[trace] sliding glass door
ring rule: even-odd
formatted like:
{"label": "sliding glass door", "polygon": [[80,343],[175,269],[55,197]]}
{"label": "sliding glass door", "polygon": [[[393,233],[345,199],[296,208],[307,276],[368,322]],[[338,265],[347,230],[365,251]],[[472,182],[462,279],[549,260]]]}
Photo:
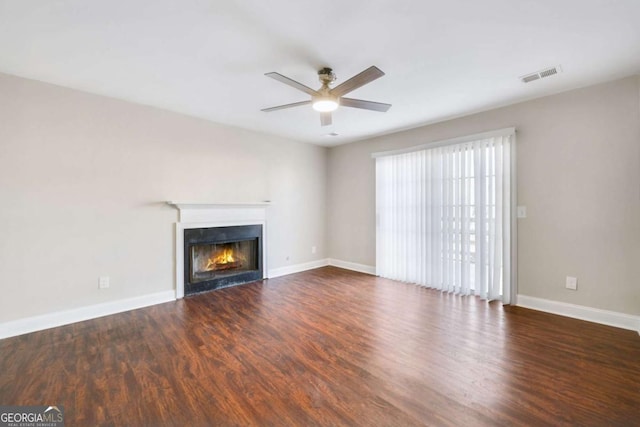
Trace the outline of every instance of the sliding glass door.
{"label": "sliding glass door", "polygon": [[466,141],[438,144],[398,153],[382,153],[376,156],[376,225],[377,275],[466,295],[473,294],[490,300],[501,299],[506,303],[510,302],[512,198],[511,156],[514,135],[512,131],[484,134]]}

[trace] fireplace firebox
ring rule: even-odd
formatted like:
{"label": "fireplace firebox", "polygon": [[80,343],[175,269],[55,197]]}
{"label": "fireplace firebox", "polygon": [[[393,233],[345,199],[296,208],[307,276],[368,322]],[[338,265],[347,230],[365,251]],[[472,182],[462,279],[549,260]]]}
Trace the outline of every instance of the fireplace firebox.
{"label": "fireplace firebox", "polygon": [[263,279],[262,250],[262,225],[233,226],[184,229],[184,294],[188,295]]}

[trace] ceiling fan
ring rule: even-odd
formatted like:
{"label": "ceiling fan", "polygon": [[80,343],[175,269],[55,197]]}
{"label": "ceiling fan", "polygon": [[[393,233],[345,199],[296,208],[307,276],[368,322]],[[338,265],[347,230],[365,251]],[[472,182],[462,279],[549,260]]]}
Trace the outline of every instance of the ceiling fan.
{"label": "ceiling fan", "polygon": [[343,97],[344,95],[386,74],[374,66],[372,66],[363,71],[337,86],[332,89],[328,86],[337,79],[332,69],[325,67],[318,71],[318,75],[319,79],[322,84],[321,88],[316,91],[298,82],[276,72],[265,73],[265,75],[304,92],[312,96],[309,100],[262,109],[261,111],[268,112],[294,107],[311,104],[315,111],[320,111],[321,126],[331,125],[332,121],[332,117],[331,112],[335,110],[340,106],[364,109],[381,112],[385,112],[392,106],[389,104]]}

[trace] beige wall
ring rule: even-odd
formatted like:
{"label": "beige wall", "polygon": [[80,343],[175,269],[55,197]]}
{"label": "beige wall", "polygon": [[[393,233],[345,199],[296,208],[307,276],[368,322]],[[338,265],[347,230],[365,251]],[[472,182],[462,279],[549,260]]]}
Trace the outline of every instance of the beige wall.
{"label": "beige wall", "polygon": [[[219,125],[173,113],[10,76],[0,74],[0,312],[0,322],[174,289],[174,224],[178,217],[178,211],[162,203],[166,200],[244,202],[270,200],[274,203],[268,210],[268,265],[270,269],[326,258],[325,239],[326,149]],[[111,276],[111,289],[98,291],[98,278],[101,274]],[[311,246],[318,246],[317,254],[311,255]]]}
{"label": "beige wall", "polygon": [[[640,78],[633,77],[416,129],[330,149],[317,147],[215,124],[169,112],[0,74],[0,290],[0,322],[174,289],[174,226],[178,211],[161,203],[166,200],[247,201],[273,200],[269,213],[269,269],[329,258],[369,265],[375,263],[374,166],[370,153],[511,126],[518,130],[518,203],[527,206],[528,218],[519,221],[519,290],[520,294],[640,315]],[[577,275],[580,289],[576,292],[564,289],[564,276]],[[97,284],[99,275],[111,276],[111,289],[99,291]],[[310,246],[318,246],[318,253],[312,256]]]}
{"label": "beige wall", "polygon": [[[512,126],[517,128],[518,204],[527,206],[528,217],[518,221],[518,281],[520,294],[636,315],[640,314],[640,77],[634,76],[617,81],[555,95],[441,123],[342,146],[330,148],[328,160],[328,235],[329,255],[333,258],[373,266],[375,262],[375,189],[373,152],[400,148]],[[578,277],[578,291],[565,290],[564,283],[567,274]]]}

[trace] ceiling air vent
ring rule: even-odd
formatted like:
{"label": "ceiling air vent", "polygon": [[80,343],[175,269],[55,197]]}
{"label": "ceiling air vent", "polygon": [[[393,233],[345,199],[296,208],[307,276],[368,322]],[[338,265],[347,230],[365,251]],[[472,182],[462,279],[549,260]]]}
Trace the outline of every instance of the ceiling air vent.
{"label": "ceiling air vent", "polygon": [[524,83],[528,83],[539,79],[548,77],[557,74],[562,71],[560,66],[555,66],[533,73],[520,77],[521,81]]}

